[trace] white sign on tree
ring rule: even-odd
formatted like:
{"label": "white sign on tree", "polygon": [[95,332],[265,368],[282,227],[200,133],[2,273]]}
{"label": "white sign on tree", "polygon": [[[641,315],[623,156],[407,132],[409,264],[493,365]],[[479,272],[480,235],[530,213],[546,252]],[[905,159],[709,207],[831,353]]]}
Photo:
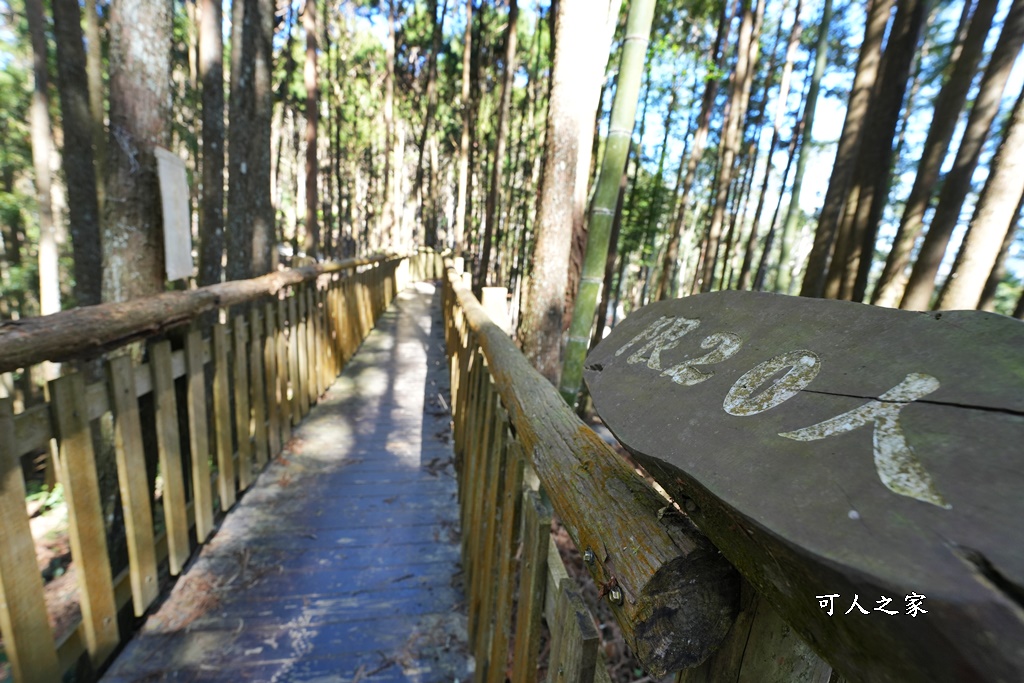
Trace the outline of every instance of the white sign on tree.
{"label": "white sign on tree", "polygon": [[180,157],[168,150],[156,146],[155,153],[158,163],[158,171],[162,204],[165,257],[165,268],[167,280],[172,281],[190,277],[193,273],[192,244],[189,205],[189,194],[185,164]]}

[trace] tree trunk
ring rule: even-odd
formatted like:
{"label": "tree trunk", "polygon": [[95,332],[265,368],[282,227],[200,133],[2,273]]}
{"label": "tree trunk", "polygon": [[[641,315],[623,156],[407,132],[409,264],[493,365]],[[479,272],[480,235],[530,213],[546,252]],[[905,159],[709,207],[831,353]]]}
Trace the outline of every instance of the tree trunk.
{"label": "tree trunk", "polygon": [[1004,235],[1013,227],[1024,192],[1024,132],[1024,91],[1022,91],[1015,104],[1007,130],[989,170],[989,174],[952,270],[938,299],[936,309],[973,309],[977,307],[988,275],[996,263]]}
{"label": "tree trunk", "polygon": [[274,210],[271,202],[270,173],[271,168],[270,145],[272,111],[272,48],[274,9],[271,0],[233,0],[231,92],[229,107],[230,122],[228,146],[229,178],[228,198],[227,275],[229,280],[243,279],[270,271],[274,235]]}
{"label": "tree trunk", "polygon": [[[894,0],[869,0],[866,25],[843,128],[838,145],[830,179],[822,207],[814,240],[801,290],[801,295],[819,297],[824,294],[826,275],[849,187],[854,172],[864,124],[873,94],[880,64],[882,42],[889,20]],[[807,118],[805,130],[810,131],[812,120]]]}
{"label": "tree trunk", "polygon": [[1007,272],[1006,264],[1010,249],[1019,231],[1024,207],[1024,198],[1022,196],[1013,219],[1008,227],[996,261],[989,275],[981,295],[978,308],[987,311],[994,312],[998,285],[1006,278]]}
{"label": "tree trunk", "polygon": [[896,13],[879,70],[880,75],[876,92],[870,103],[858,153],[856,166],[847,195],[847,199],[827,277],[825,297],[862,302],[877,238],[878,224],[888,197],[889,177],[892,164],[893,147],[911,68],[925,19],[925,0],[898,0]]}
{"label": "tree trunk", "polygon": [[490,182],[486,199],[486,212],[482,250],[477,275],[478,286],[484,286],[489,282],[488,273],[493,242],[497,227],[495,224],[498,219],[498,202],[503,168],[513,83],[516,67],[516,55],[518,7],[517,0],[509,0],[501,81],[502,87],[496,126],[494,157],[491,169]]}
{"label": "tree trunk", "polygon": [[426,204],[423,193],[424,175],[424,161],[429,140],[433,143],[432,132],[437,106],[437,58],[440,51],[444,16],[447,10],[447,0],[444,1],[440,17],[437,16],[437,0],[428,0],[427,11],[432,23],[431,51],[428,56],[425,111],[422,132],[420,136],[418,156],[414,186],[414,193],[417,197],[424,234],[424,244],[429,247],[437,246],[437,207],[431,202]]}
{"label": "tree trunk", "polygon": [[798,132],[795,132],[801,139],[790,199],[780,237],[780,253],[775,291],[785,294],[790,293],[791,283],[789,261],[798,212],[800,211],[800,198],[803,180],[808,160],[813,146],[811,142],[815,112],[821,82],[828,60],[828,32],[832,16],[832,0],[825,0],[815,48],[815,63]]}
{"label": "tree trunk", "polygon": [[1014,0],[1007,16],[1000,36],[981,81],[953,167],[944,179],[938,205],[922,245],[899,307],[908,310],[927,310],[935,287],[935,279],[952,233],[959,221],[963,202],[970,190],[971,180],[987,136],[998,111],[1004,89],[1015,61],[1024,43],[1024,0]]}
{"label": "tree trunk", "polygon": [[469,187],[469,160],[471,121],[473,112],[470,101],[470,93],[473,14],[473,0],[466,0],[466,20],[463,51],[461,91],[462,129],[459,156],[458,190],[456,202],[456,220],[454,232],[455,251],[460,254],[467,249],[465,234],[465,224],[467,209],[467,195]]}
{"label": "tree trunk", "polygon": [[[749,289],[750,284],[754,250],[758,239],[760,222],[766,198],[770,175],[773,168],[772,163],[775,151],[779,144],[781,135],[781,125],[786,112],[794,61],[802,32],[802,25],[800,17],[802,8],[802,0],[798,0],[794,9],[793,21],[787,45],[786,53],[773,120],[773,132],[767,155],[764,174],[753,219],[752,225],[739,275],[737,288],[741,290]],[[765,250],[769,249],[766,242]]]}
{"label": "tree trunk", "polygon": [[[306,203],[305,232],[305,250],[308,257],[316,258],[320,253],[320,231],[317,211],[319,202],[318,181],[319,169],[318,150],[319,100],[319,89],[317,55],[318,34],[316,8],[316,0],[306,0],[305,5],[303,24],[306,36],[306,51],[304,69],[304,80],[306,91],[306,105],[305,109],[306,121],[305,195]],[[388,78],[393,78],[393,70],[389,74]]]}
{"label": "tree trunk", "polygon": [[729,114],[723,134],[721,164],[718,177],[713,211],[707,235],[707,244],[703,270],[701,276],[700,291],[707,292],[711,290],[718,258],[720,236],[725,217],[726,205],[734,171],[736,155],[740,148],[744,120],[749,100],[753,74],[758,55],[760,30],[764,11],[764,0],[760,0],[755,11],[750,4],[755,0],[743,0],[743,9],[737,51],[737,60],[733,72]]}
{"label": "tree trunk", "polygon": [[60,302],[58,256],[51,196],[50,156],[53,144],[49,111],[48,76],[48,53],[44,14],[41,0],[26,0],[26,11],[31,39],[33,58],[34,88],[30,113],[31,140],[39,231],[38,255],[40,306],[40,315],[46,315],[60,311]]}
{"label": "tree trunk", "polygon": [[580,130],[593,124],[592,112],[582,112],[578,102],[583,96],[580,91],[578,74],[587,70],[592,56],[588,46],[603,25],[589,0],[559,0],[555,22],[555,54],[552,70],[546,130],[545,151],[532,257],[532,275],[527,285],[519,331],[524,354],[553,385],[558,383],[563,314],[573,220],[573,203],[565,200],[575,194],[576,173],[586,173],[588,169],[577,169]]}
{"label": "tree trunk", "polygon": [[[633,0],[630,5],[614,103],[612,109],[607,140],[590,215],[590,228],[579,291],[572,319],[561,378],[560,393],[570,406],[575,405],[582,380],[583,363],[590,340],[597,300],[603,280],[612,225],[619,193],[619,187],[627,158],[635,121],[638,97],[655,8],[655,0]],[[669,119],[674,100],[669,109]]]}
{"label": "tree trunk", "polygon": [[217,284],[222,279],[224,247],[224,154],[225,131],[224,116],[223,29],[222,4],[217,0],[202,0],[201,13],[199,74],[202,86],[202,202],[199,220],[199,286]]}
{"label": "tree trunk", "polygon": [[[677,213],[665,252],[655,298],[659,300],[676,297],[678,276],[677,267],[679,247],[686,220],[686,216],[691,189],[695,180],[697,167],[703,154],[710,128],[711,115],[720,83],[719,78],[708,78],[705,84],[698,124],[687,161],[686,170],[678,203]],[[709,55],[716,70],[721,67],[725,52],[722,45],[729,31],[729,2],[722,2],[715,41]]]}
{"label": "tree trunk", "polygon": [[914,184],[906,201],[901,221],[872,298],[872,304],[893,307],[901,296],[906,280],[905,270],[909,264],[912,248],[923,227],[923,218],[933,191],[939,180],[940,171],[982,55],[985,41],[991,27],[998,0],[978,0],[965,37],[958,54],[951,56],[952,71],[935,100],[932,120],[917,169]]}
{"label": "tree trunk", "polygon": [[[122,301],[163,291],[165,282],[160,197],[154,147],[167,147],[170,140],[171,104],[170,54],[172,35],[171,5],[140,0],[119,0],[111,5],[109,22],[110,44],[110,137],[108,149],[103,227],[103,301]],[[144,33],[139,31],[140,26],[147,27]]]}
{"label": "tree trunk", "polygon": [[394,105],[395,55],[396,47],[395,0],[387,0],[388,18],[388,35],[385,45],[385,64],[383,112],[385,135],[384,198],[381,227],[381,243],[392,248],[397,244],[398,235],[394,233],[397,227],[396,214],[396,178],[398,172],[396,154],[396,133]]}
{"label": "tree trunk", "polygon": [[78,306],[96,305],[101,301],[102,261],[96,169],[93,146],[93,120],[91,116],[86,61],[81,24],[81,13],[77,0],[53,0],[52,4],[57,58],[58,85],[63,122],[64,148],[62,156],[63,169],[67,183],[71,235],[74,257],[75,299]]}
{"label": "tree trunk", "polygon": [[96,181],[98,214],[101,221],[104,214],[104,201],[106,190],[104,179],[107,167],[106,158],[107,135],[105,126],[104,87],[102,64],[102,53],[103,43],[100,33],[96,0],[84,0],[84,30],[87,49],[85,62],[88,82],[89,100],[89,107],[92,119],[92,132],[94,151],[94,161]]}
{"label": "tree trunk", "polygon": [[584,84],[580,89],[577,103],[581,117],[589,113],[593,125],[579,129],[580,140],[577,149],[577,167],[581,171],[577,173],[573,196],[573,226],[563,325],[566,330],[570,324],[582,268],[587,240],[587,202],[597,136],[597,121],[607,66],[622,0],[592,0],[592,11],[603,19],[603,27],[586,42],[590,57],[586,63],[587,70],[577,73],[578,82]]}

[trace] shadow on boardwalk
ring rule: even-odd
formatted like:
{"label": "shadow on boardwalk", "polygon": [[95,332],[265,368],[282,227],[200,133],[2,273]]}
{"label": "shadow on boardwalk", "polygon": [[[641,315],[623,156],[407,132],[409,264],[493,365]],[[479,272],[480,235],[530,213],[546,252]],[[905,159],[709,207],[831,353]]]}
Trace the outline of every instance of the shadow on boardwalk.
{"label": "shadow on boardwalk", "polygon": [[102,679],[107,683],[134,681],[248,681],[322,683],[365,681],[406,681],[426,683],[467,679],[471,675],[459,562],[458,512],[446,400],[448,385],[438,292],[422,282],[399,296],[338,379],[297,430],[280,458],[270,464],[144,627]]}

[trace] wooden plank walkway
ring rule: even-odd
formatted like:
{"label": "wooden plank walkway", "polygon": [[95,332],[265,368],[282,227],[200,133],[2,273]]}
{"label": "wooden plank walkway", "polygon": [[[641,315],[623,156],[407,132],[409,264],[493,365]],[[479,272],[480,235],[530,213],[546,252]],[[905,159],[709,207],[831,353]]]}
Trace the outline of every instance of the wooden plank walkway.
{"label": "wooden plank walkway", "polygon": [[282,457],[269,465],[157,610],[102,679],[107,683],[135,681],[239,681],[315,683],[378,681],[450,682],[470,678],[473,666],[466,645],[466,628],[460,566],[455,482],[447,408],[448,384],[439,298],[432,285],[421,283],[399,295],[343,373],[294,434]]}

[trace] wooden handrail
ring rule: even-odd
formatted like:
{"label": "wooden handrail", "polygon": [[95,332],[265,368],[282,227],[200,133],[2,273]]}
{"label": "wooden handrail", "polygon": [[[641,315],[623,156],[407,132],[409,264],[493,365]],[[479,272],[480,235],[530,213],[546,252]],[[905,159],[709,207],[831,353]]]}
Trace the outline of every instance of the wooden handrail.
{"label": "wooden handrail", "polygon": [[395,257],[391,254],[319,263],[272,273],[246,280],[230,281],[187,291],[173,291],[126,301],[71,309],[44,316],[0,322],[0,374],[46,361],[58,362],[93,357],[105,351],[186,323],[209,311],[222,307],[235,305],[274,295],[284,288],[314,279],[320,276],[382,262]]}
{"label": "wooden handrail", "polygon": [[[674,509],[595,433],[580,420],[545,378],[533,369],[511,340],[491,319],[451,265],[446,270],[446,314],[456,307],[460,308],[470,337],[462,352],[480,349],[518,441],[546,490],[555,511],[578,548],[589,558],[588,567],[596,583],[606,589],[619,588],[608,594],[620,600],[608,600],[629,646],[650,673],[658,675],[696,665],[714,650],[732,625],[738,608],[739,586],[737,573],[688,519]],[[464,534],[477,532],[466,528]]]}

